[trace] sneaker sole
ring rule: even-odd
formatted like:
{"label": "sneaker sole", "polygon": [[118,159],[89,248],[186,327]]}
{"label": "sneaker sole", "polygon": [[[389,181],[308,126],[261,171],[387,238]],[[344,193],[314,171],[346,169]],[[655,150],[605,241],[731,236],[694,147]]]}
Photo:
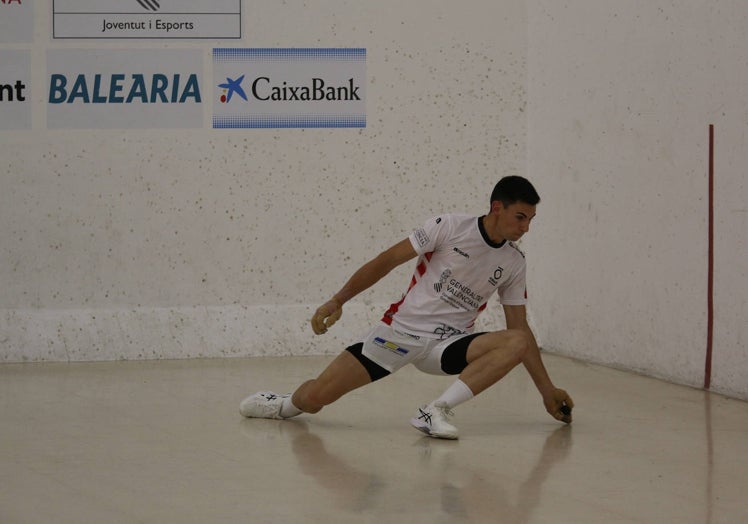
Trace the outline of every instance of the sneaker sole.
{"label": "sneaker sole", "polygon": [[417,418],[412,418],[410,422],[413,427],[419,431],[431,437],[435,438],[451,440],[457,440],[459,435],[445,434],[440,434],[435,432],[431,432],[428,426],[424,424]]}

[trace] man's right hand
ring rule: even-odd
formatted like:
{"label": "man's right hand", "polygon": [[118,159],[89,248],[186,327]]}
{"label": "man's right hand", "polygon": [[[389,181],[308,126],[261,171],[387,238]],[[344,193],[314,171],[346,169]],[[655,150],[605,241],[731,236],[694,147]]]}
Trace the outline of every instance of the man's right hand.
{"label": "man's right hand", "polygon": [[342,316],[342,304],[335,299],[331,299],[317,309],[311,320],[312,328],[315,334],[323,334]]}

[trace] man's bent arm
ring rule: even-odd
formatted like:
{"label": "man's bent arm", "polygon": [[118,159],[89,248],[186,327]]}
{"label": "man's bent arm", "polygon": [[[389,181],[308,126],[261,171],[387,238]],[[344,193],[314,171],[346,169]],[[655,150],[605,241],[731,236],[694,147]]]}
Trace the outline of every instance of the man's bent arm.
{"label": "man's bent arm", "polygon": [[567,392],[554,386],[544,366],[536,340],[527,322],[525,306],[504,306],[504,310],[508,329],[518,329],[524,331],[527,335],[529,346],[523,360],[524,365],[542,396],[546,411],[555,418],[566,423],[572,423],[571,409],[575,405]]}
{"label": "man's bent arm", "polygon": [[323,334],[341,317],[343,304],[358,294],[372,286],[396,267],[413,258],[417,255],[409,239],[406,238],[383,252],[359,268],[333,297],[317,309],[311,320],[313,331],[317,334]]}
{"label": "man's bent arm", "polygon": [[513,306],[503,306],[508,329],[516,329],[524,331],[528,336],[529,345],[528,350],[523,363],[540,393],[544,397],[552,392],[554,386],[541,359],[540,351],[533,333],[527,321],[525,306]]}

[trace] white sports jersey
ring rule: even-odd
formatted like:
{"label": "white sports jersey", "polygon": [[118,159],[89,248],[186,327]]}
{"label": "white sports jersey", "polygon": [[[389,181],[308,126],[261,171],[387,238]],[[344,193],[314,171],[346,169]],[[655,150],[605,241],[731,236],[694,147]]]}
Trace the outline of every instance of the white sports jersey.
{"label": "white sports jersey", "polygon": [[400,301],[391,305],[382,320],[396,329],[413,336],[438,339],[473,331],[476,318],[484,309],[491,294],[497,291],[502,305],[524,305],[526,301],[526,267],[523,253],[509,240],[498,245],[490,240],[482,224],[482,218],[468,215],[446,214],[430,220],[408,237],[419,256],[409,289]]}

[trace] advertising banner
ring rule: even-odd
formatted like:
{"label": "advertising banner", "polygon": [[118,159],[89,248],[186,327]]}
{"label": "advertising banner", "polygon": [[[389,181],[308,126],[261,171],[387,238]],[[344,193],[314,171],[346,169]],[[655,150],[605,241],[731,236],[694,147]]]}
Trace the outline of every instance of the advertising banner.
{"label": "advertising banner", "polygon": [[53,0],[53,39],[73,38],[81,39],[241,39],[241,0],[212,0],[208,1],[192,0]]}
{"label": "advertising banner", "polygon": [[31,129],[31,118],[30,51],[24,50],[0,50],[0,130]]}
{"label": "advertising banner", "polygon": [[47,127],[51,129],[74,128],[198,128],[203,126],[203,58],[202,51],[189,49],[130,50],[57,49],[47,51]]}
{"label": "advertising banner", "polygon": [[310,128],[333,127],[366,127],[366,50],[359,48],[250,48],[246,49],[218,48],[213,50],[213,128]]}
{"label": "advertising banner", "polygon": [[32,0],[0,0],[0,43],[29,43],[33,42],[33,4]]}

